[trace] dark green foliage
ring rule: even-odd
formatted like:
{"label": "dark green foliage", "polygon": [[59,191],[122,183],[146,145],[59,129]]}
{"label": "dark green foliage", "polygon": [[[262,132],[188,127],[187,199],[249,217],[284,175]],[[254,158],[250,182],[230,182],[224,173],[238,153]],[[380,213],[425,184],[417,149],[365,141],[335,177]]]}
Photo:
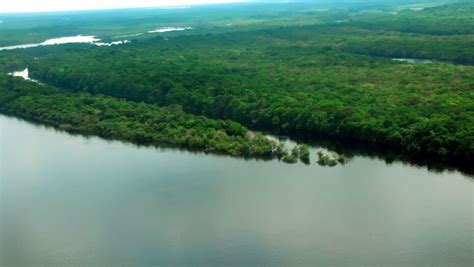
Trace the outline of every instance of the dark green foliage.
{"label": "dark green foliage", "polygon": [[321,166],[327,166],[332,167],[336,166],[338,161],[336,157],[334,155],[330,155],[326,153],[320,152],[318,152],[318,159],[317,163]]}
{"label": "dark green foliage", "polygon": [[380,57],[401,58],[410,58],[436,60],[450,63],[467,64],[474,65],[474,35],[452,36],[430,36],[411,34],[404,34],[386,33],[384,34],[355,37],[351,38],[346,42],[340,46],[343,51]]}
{"label": "dark green foliage", "polygon": [[299,148],[295,147],[291,150],[291,154],[288,154],[283,157],[283,161],[286,163],[291,163],[289,164],[297,163],[299,155],[298,154],[298,149]]}
{"label": "dark green foliage", "polygon": [[300,159],[303,163],[308,164],[310,163],[310,154],[309,147],[306,145],[302,145],[298,146],[298,154]]}
{"label": "dark green foliage", "polygon": [[[289,44],[260,46],[249,41],[256,33],[247,32],[210,36],[180,37],[166,41],[158,39],[125,47],[109,48],[93,48],[83,51],[59,53],[37,59],[30,65],[33,78],[62,88],[112,96],[140,102],[182,106],[184,111],[213,118],[237,121],[248,127],[292,135],[296,133],[314,136],[324,135],[344,139],[387,145],[412,155],[467,162],[473,157],[474,113],[474,68],[469,66],[458,66],[446,64],[417,65]],[[302,28],[304,37],[309,35],[306,28]]]}
{"label": "dark green foliage", "polygon": [[474,10],[474,3],[467,1],[460,3],[433,7],[408,9],[375,18],[369,18],[356,19],[355,25],[372,30],[387,30],[405,32],[419,33],[437,35],[451,35],[474,34],[474,22],[473,18]]}
{"label": "dark green foliage", "polygon": [[276,157],[279,159],[281,159],[288,155],[288,151],[287,150],[284,146],[283,144],[279,143],[276,148],[275,153]]}
{"label": "dark green foliage", "polygon": [[152,105],[140,103],[135,103],[104,96],[92,96],[86,93],[68,93],[54,88],[0,75],[0,112],[12,114],[47,123],[67,131],[90,135],[99,135],[107,138],[125,140],[138,144],[153,145],[169,145],[201,150],[210,153],[222,153],[234,156],[264,157],[271,158],[275,156],[274,152],[275,144],[260,134],[251,137],[247,135],[247,129],[235,122],[209,119],[204,117],[185,114],[179,107],[173,106],[162,108]]}

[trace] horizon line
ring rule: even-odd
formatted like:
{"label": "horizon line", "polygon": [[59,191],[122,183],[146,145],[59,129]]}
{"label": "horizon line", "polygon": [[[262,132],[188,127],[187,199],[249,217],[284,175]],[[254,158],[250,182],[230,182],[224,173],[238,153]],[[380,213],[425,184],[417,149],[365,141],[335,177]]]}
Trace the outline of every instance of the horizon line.
{"label": "horizon line", "polygon": [[[77,12],[100,11],[136,9],[186,9],[198,6],[210,6],[223,5],[240,4],[263,3],[269,3],[269,1],[242,0],[241,0],[234,0],[230,1],[205,3],[197,3],[177,5],[166,5],[168,4],[161,5],[139,6],[126,6],[110,7],[88,8],[75,8],[71,9],[51,10],[42,10],[36,11],[32,10],[18,11],[0,11],[0,15],[10,15],[33,14],[60,13],[65,12]],[[284,3],[282,2],[275,2],[278,3]]]}

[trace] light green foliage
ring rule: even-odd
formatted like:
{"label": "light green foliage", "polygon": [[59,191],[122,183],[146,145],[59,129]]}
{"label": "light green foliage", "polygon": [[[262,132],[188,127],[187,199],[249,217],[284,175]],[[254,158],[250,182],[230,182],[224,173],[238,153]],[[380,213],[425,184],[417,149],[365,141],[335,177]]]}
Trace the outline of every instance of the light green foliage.
{"label": "light green foliage", "polygon": [[338,162],[338,158],[337,155],[333,154],[324,153],[320,151],[319,153],[318,151],[318,159],[317,163],[321,166],[327,166],[332,167],[336,166]]}
{"label": "light green foliage", "polygon": [[97,135],[108,138],[128,141],[139,144],[150,145],[168,145],[200,150],[210,153],[221,153],[236,156],[272,158],[276,156],[273,152],[275,148],[274,143],[260,134],[253,137],[248,137],[246,128],[235,122],[209,119],[204,117],[186,114],[177,106],[162,108],[155,105],[140,103],[135,103],[104,96],[92,96],[86,93],[70,93],[50,87],[0,75],[0,112],[12,114],[46,123],[67,131],[90,135]]}
{"label": "light green foliage", "polygon": [[297,163],[298,159],[298,148],[296,146],[291,150],[291,154],[286,155],[283,157],[283,161],[287,163],[294,164],[292,163]]}
{"label": "light green foliage", "polygon": [[298,154],[300,159],[303,163],[308,164],[310,163],[310,154],[309,147],[306,145],[302,145],[298,146]]}

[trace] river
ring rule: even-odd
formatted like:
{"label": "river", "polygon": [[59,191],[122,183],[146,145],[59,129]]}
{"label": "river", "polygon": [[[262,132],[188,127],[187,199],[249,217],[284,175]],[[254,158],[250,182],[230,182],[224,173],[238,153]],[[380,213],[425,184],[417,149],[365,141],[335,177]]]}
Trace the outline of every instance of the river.
{"label": "river", "polygon": [[102,39],[98,39],[94,36],[86,36],[79,35],[75,36],[63,37],[49,39],[41,43],[31,44],[25,44],[9,46],[4,47],[0,47],[0,51],[5,50],[25,49],[43,46],[57,45],[77,43],[84,43],[93,44],[99,46],[108,46],[124,44],[129,43],[129,40],[122,40],[108,43],[102,42],[98,42]]}
{"label": "river", "polygon": [[147,148],[114,141],[72,135],[10,117],[0,116],[0,266],[16,267],[41,266],[293,266],[301,265],[363,266],[473,266],[473,180],[456,172],[433,173],[425,169],[399,163],[388,165],[381,160],[357,156],[345,165],[332,168],[300,164],[289,165],[274,161],[245,160],[172,149]]}

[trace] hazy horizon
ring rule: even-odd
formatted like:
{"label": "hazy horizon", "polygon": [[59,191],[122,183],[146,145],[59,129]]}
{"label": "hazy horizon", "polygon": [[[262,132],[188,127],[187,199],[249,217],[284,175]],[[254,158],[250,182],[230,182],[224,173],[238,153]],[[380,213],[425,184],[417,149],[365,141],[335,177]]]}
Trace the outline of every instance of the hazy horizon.
{"label": "hazy horizon", "polygon": [[254,2],[250,0],[140,0],[136,1],[130,0],[103,0],[99,1],[95,0],[84,0],[76,2],[61,0],[16,0],[5,3],[0,6],[0,13],[20,13],[43,12],[77,11],[86,10],[116,9],[125,8],[135,8],[158,7],[179,7],[197,5],[210,4]]}
{"label": "hazy horizon", "polygon": [[83,0],[79,2],[73,2],[65,0],[11,0],[0,5],[0,14],[17,13],[53,12],[70,11],[102,10],[111,9],[141,8],[178,7],[183,7],[196,5],[217,4],[240,3],[283,3],[306,2],[333,3],[346,2],[355,3],[366,2],[371,3],[381,2],[385,3],[390,2],[408,3],[423,2],[430,2],[430,0],[423,1],[421,0],[135,0]]}

